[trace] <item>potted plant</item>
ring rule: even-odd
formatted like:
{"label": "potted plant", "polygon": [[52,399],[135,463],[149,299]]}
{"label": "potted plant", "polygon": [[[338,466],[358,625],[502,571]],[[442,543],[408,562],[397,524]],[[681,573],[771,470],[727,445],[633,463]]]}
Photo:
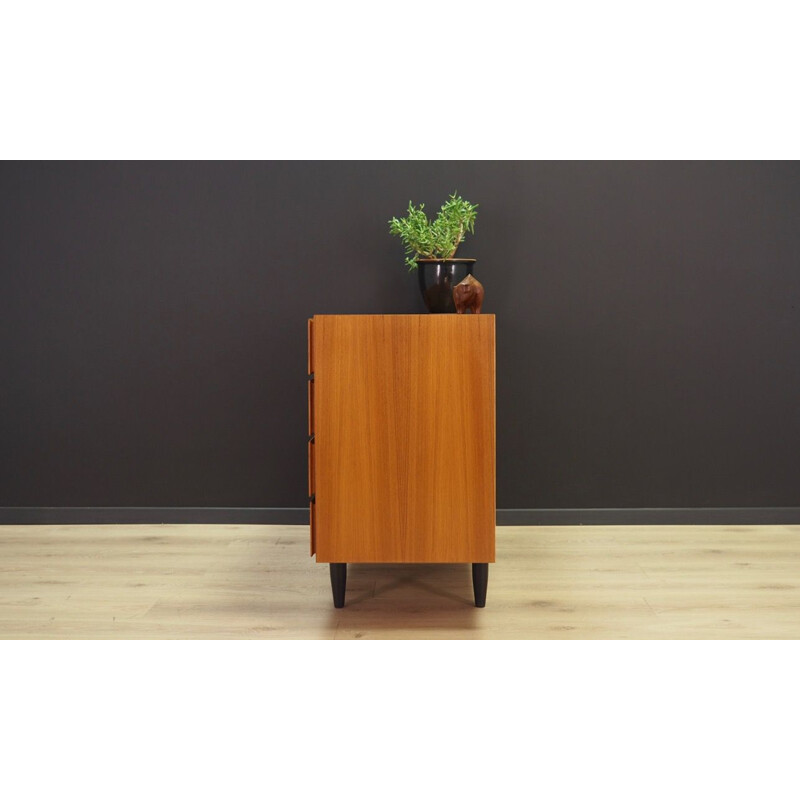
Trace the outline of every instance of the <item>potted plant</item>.
{"label": "potted plant", "polygon": [[476,259],[453,257],[467,233],[473,233],[478,206],[469,203],[454,192],[442,206],[435,219],[429,220],[421,203],[417,209],[410,201],[406,216],[389,220],[390,234],[400,237],[405,247],[408,270],[418,270],[420,288],[427,308],[431,313],[452,313],[456,311],[452,295],[452,288],[472,272]]}

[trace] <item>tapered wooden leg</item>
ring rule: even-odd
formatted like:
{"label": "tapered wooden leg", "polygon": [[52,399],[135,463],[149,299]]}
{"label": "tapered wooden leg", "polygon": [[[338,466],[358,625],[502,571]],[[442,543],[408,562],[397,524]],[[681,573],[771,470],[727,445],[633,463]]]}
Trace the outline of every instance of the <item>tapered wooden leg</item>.
{"label": "tapered wooden leg", "polygon": [[330,563],[330,574],[334,605],[337,608],[342,608],[344,605],[346,585],[347,567],[347,563]]}
{"label": "tapered wooden leg", "polygon": [[472,569],[473,587],[474,591],[475,607],[485,608],[488,579],[488,563],[472,563]]}

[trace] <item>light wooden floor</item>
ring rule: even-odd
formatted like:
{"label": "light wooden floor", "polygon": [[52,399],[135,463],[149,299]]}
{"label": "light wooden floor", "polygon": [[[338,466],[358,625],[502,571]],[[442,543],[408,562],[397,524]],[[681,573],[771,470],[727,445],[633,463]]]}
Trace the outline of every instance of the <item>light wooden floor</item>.
{"label": "light wooden floor", "polygon": [[373,638],[554,639],[800,639],[800,526],[498,527],[496,564],[491,565],[486,609],[476,609],[472,603],[471,573],[469,565],[349,565],[346,608],[333,609],[328,568],[308,556],[308,528],[301,526],[211,525],[119,525],[111,526],[0,526],[0,638],[67,639],[369,639]]}

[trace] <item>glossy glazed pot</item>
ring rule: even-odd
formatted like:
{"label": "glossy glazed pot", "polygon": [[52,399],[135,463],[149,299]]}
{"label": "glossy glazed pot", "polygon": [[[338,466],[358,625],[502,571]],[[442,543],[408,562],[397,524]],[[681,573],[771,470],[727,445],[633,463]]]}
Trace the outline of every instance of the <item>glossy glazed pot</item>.
{"label": "glossy glazed pot", "polygon": [[477,259],[461,258],[451,259],[417,259],[419,283],[424,302],[429,312],[434,313],[456,313],[452,293],[453,287],[462,281],[467,275],[471,275]]}

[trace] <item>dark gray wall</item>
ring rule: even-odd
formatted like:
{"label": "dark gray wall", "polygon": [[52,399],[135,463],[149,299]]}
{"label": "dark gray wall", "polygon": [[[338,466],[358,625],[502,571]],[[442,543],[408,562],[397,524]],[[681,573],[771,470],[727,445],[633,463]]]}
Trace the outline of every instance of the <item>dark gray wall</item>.
{"label": "dark gray wall", "polygon": [[306,497],[305,401],[306,318],[315,313],[422,313],[415,279],[403,266],[402,246],[387,234],[387,218],[403,212],[410,198],[435,210],[453,189],[480,206],[475,235],[458,254],[478,258],[476,274],[486,287],[485,311],[498,315],[498,507],[505,508],[800,506],[800,165],[793,163],[326,162],[228,163],[3,163],[0,177],[0,506],[185,506],[298,507]]}

